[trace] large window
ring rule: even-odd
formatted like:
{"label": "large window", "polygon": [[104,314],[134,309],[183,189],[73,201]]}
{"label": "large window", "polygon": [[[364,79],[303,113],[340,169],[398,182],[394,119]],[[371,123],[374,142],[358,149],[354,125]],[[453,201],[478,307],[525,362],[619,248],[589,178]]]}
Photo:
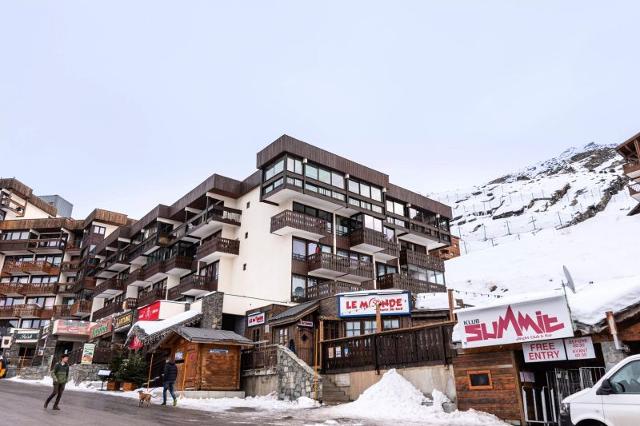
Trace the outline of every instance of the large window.
{"label": "large window", "polygon": [[400,320],[398,319],[386,319],[384,320],[383,321],[383,329],[385,330],[389,330],[396,329],[400,328]]}
{"label": "large window", "polygon": [[342,174],[311,164],[305,164],[305,176],[312,179],[334,186],[341,189],[344,189],[344,177]]}
{"label": "large window", "polygon": [[390,200],[386,200],[386,208],[387,212],[393,213],[397,215],[404,216],[405,216],[405,208],[404,204],[401,203],[396,201]]}
{"label": "large window", "polygon": [[351,337],[369,334],[372,334],[376,332],[376,324],[375,320],[359,320],[355,321],[349,321],[345,322],[345,337]]}
{"label": "large window", "polygon": [[106,231],[106,227],[97,225],[93,225],[92,231],[94,233],[92,234],[105,235]]}
{"label": "large window", "polygon": [[40,296],[42,297],[28,297],[26,300],[26,304],[36,304],[40,306],[40,307],[44,307],[49,309],[53,307],[55,301],[55,297],[44,297]]}
{"label": "large window", "polygon": [[[406,268],[407,275],[415,279],[422,281],[427,281],[431,283],[440,284],[444,285],[445,283],[444,273],[440,271],[436,271],[424,268],[414,265],[408,265]],[[405,267],[402,268],[405,269]]]}
{"label": "large window", "polygon": [[382,201],[382,192],[381,188],[375,186],[367,183],[356,181],[358,180],[349,179],[348,187],[349,191],[374,200],[380,202]]}
{"label": "large window", "polygon": [[327,222],[328,232],[331,232],[331,225],[333,221],[333,217],[332,213],[312,207],[304,205],[300,203],[294,202],[293,205],[293,211],[305,214],[306,215],[316,217],[324,220]]}
{"label": "large window", "polygon": [[301,160],[289,157],[287,159],[287,170],[294,173],[302,175],[303,173],[303,165]]}
{"label": "large window", "polygon": [[45,261],[49,263],[57,266],[60,265],[60,264],[62,260],[62,256],[58,255],[37,255],[35,260],[38,261]]}
{"label": "large window", "polygon": [[284,169],[284,159],[280,159],[266,169],[264,173],[264,180],[266,181],[272,178],[283,171]]}
{"label": "large window", "polygon": [[306,277],[297,275],[292,275],[292,297],[295,298],[300,298],[300,299],[304,298],[306,291]]}
{"label": "large window", "polygon": [[289,345],[288,344],[288,328],[282,328],[280,329],[279,329],[277,334],[278,338],[278,344],[285,346]]}
{"label": "large window", "polygon": [[306,260],[307,256],[320,252],[327,253],[333,252],[331,246],[319,244],[315,242],[311,241],[304,240],[297,238],[293,238],[292,249],[292,257],[294,260],[298,260],[302,261]]}
{"label": "large window", "polygon": [[371,203],[366,201],[351,197],[349,197],[349,204],[353,206],[359,207],[366,210],[370,210],[375,212],[378,213],[382,213],[382,207]]}
{"label": "large window", "polygon": [[27,231],[10,231],[12,232],[8,232],[0,234],[0,240],[24,240],[29,239],[29,232]]}

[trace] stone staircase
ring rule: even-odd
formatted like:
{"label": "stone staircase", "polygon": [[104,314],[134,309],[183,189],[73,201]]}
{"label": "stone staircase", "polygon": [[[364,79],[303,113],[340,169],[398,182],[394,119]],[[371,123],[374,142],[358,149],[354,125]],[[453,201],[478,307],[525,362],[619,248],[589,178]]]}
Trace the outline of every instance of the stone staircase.
{"label": "stone staircase", "polygon": [[349,402],[350,401],[348,395],[331,381],[327,376],[323,376],[323,400],[322,402],[328,405],[336,405]]}

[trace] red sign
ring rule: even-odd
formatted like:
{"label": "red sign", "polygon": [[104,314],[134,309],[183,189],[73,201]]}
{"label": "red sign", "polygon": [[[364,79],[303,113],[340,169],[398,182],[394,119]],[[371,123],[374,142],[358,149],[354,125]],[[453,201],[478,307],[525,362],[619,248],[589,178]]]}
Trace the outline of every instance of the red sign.
{"label": "red sign", "polygon": [[93,324],[89,322],[84,321],[72,320],[55,320],[53,324],[53,334],[59,335],[63,334],[68,335],[83,335],[90,336],[90,330]]}
{"label": "red sign", "polygon": [[151,321],[158,320],[160,315],[160,308],[161,304],[160,301],[157,301],[143,308],[138,311],[138,321]]}
{"label": "red sign", "polygon": [[143,346],[143,344],[141,340],[136,336],[134,336],[134,337],[129,345],[129,348],[133,350],[137,350],[142,348]]}
{"label": "red sign", "polygon": [[375,316],[377,306],[379,306],[381,315],[406,315],[410,313],[409,293],[395,293],[365,294],[343,295],[339,296],[339,317],[366,316]]}
{"label": "red sign", "polygon": [[523,351],[525,362],[529,363],[536,362],[540,362],[559,361],[567,359],[564,345],[562,339],[555,340],[530,342],[523,343]]}
{"label": "red sign", "polygon": [[264,324],[266,319],[264,311],[259,313],[255,313],[248,316],[247,319],[248,325],[249,327]]}

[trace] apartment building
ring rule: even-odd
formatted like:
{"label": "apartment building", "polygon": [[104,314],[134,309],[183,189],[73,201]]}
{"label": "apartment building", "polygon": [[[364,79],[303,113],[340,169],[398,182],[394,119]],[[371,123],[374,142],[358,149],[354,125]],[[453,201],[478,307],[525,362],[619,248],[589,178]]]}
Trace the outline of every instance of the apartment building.
{"label": "apartment building", "polygon": [[224,326],[242,331],[247,311],[271,304],[291,305],[349,291],[384,289],[404,289],[414,293],[445,291],[444,263],[428,252],[449,246],[452,241],[449,226],[452,211],[449,207],[390,182],[388,175],[285,135],[257,153],[256,171],[242,181],[214,174],[171,205],[158,205],[137,222],[120,227],[95,246],[94,256],[100,262],[88,274],[96,280],[91,317],[94,321],[135,308],[139,309],[162,300],[190,302],[201,295],[214,290],[224,292]]}
{"label": "apartment building", "polygon": [[7,336],[11,329],[20,331],[14,334],[13,354],[23,360],[33,360],[40,331],[58,319],[78,319],[90,314],[92,290],[96,280],[86,275],[87,269],[92,267],[91,249],[111,231],[129,222],[125,215],[96,209],[85,220],[77,220],[67,217],[60,217],[55,206],[34,195],[32,189],[15,179],[1,179],[0,190],[2,195],[0,229],[0,335]]}
{"label": "apartment building", "polygon": [[[619,154],[625,159],[626,163],[623,167],[624,174],[631,179],[629,186],[629,190],[631,197],[640,202],[640,132],[621,144],[616,148]],[[640,213],[640,203],[630,213],[630,215]]]}

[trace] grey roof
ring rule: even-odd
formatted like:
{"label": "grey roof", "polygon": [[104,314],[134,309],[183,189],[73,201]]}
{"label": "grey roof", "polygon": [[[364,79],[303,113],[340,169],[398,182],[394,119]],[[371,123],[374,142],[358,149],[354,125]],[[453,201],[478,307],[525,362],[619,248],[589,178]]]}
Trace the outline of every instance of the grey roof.
{"label": "grey roof", "polygon": [[311,302],[306,302],[292,307],[278,314],[271,317],[270,321],[277,321],[286,319],[291,317],[295,317],[308,310],[314,307],[318,307],[318,301],[309,301]]}
{"label": "grey roof", "polygon": [[209,329],[190,327],[179,327],[174,330],[181,336],[190,341],[201,343],[220,342],[228,342],[233,343],[248,344],[252,345],[254,342],[232,331],[225,330]]}

